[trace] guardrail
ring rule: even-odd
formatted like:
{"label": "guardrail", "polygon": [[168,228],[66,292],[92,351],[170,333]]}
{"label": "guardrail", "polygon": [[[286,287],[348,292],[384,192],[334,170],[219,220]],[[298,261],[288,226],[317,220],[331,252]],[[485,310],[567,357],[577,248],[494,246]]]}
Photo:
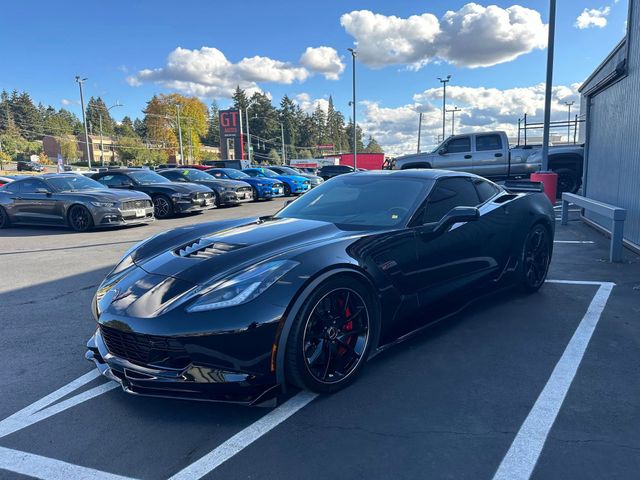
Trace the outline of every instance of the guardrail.
{"label": "guardrail", "polygon": [[565,226],[568,222],[569,205],[573,204],[607,218],[611,219],[611,239],[609,255],[610,262],[622,262],[624,223],[627,213],[626,209],[614,206],[601,202],[578,195],[570,193],[562,193],[562,203],[561,224]]}

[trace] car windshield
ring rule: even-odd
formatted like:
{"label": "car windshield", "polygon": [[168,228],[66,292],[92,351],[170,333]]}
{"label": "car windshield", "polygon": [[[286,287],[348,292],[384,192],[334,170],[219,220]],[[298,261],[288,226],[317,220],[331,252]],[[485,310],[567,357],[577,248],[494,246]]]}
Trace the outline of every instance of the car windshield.
{"label": "car windshield", "polygon": [[286,175],[299,175],[299,172],[298,172],[292,168],[288,167],[279,167],[280,170]]}
{"label": "car windshield", "polygon": [[243,179],[250,178],[250,176],[245,173],[238,170],[232,169],[223,169],[222,171],[229,177],[232,179]]}
{"label": "car windshield", "polygon": [[50,177],[46,178],[49,185],[59,192],[84,190],[93,189],[104,189],[105,186],[96,181],[81,175],[59,175],[61,176]]}
{"label": "car windshield", "polygon": [[213,180],[212,176],[202,171],[195,169],[184,169],[179,172],[190,180],[197,181],[209,181]]}
{"label": "car windshield", "polygon": [[170,181],[164,177],[154,172],[146,170],[142,170],[140,171],[132,172],[128,172],[128,175],[132,178],[139,184],[143,185],[159,183],[170,183]]}
{"label": "car windshield", "polygon": [[271,170],[266,168],[259,168],[252,171],[257,172],[257,176],[262,176],[259,174],[263,174],[263,176],[270,177],[276,177],[279,175],[278,174]]}
{"label": "car windshield", "polygon": [[349,175],[335,178],[315,188],[276,214],[276,218],[294,218],[323,221],[333,223],[343,229],[375,229],[399,227],[406,224],[416,209],[426,197],[433,185],[433,180],[414,178],[395,178],[385,175]]}

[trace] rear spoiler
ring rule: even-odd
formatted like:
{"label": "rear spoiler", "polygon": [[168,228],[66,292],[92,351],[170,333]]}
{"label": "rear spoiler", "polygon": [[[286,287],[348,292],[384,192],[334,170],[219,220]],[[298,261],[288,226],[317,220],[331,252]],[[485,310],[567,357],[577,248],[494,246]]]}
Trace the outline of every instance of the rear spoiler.
{"label": "rear spoiler", "polygon": [[513,193],[544,193],[544,188],[542,182],[531,181],[527,180],[508,180],[504,182],[504,188]]}

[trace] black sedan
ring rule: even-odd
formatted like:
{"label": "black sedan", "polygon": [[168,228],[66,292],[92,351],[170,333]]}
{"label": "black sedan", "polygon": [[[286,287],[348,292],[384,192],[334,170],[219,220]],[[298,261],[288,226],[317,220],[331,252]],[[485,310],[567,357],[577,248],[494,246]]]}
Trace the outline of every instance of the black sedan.
{"label": "black sedan", "polygon": [[40,176],[21,177],[0,188],[0,228],[16,224],[45,225],[67,225],[77,231],[85,231],[95,227],[130,225],[150,222],[154,220],[153,207],[150,197],[143,193],[132,191],[111,191],[99,183],[82,175],[70,174],[45,174]]}
{"label": "black sedan", "polygon": [[92,306],[99,327],[88,343],[87,356],[105,376],[120,383],[128,393],[258,404],[275,396],[289,385],[318,392],[335,392],[353,381],[371,354],[400,341],[497,286],[514,286],[531,293],[543,286],[551,257],[555,224],[553,208],[544,194],[510,192],[475,175],[434,170],[358,172],[338,177],[319,186],[269,217],[224,220],[181,228],[155,236],[132,248],[99,287]]}
{"label": "black sedan", "polygon": [[251,185],[243,181],[218,179],[211,175],[198,169],[190,168],[174,168],[157,171],[159,174],[173,182],[183,183],[187,182],[200,184],[213,190],[214,194],[214,202],[217,207],[233,205],[253,201],[253,193]]}
{"label": "black sedan", "polygon": [[110,188],[142,191],[150,196],[153,202],[156,217],[161,219],[173,217],[175,214],[182,213],[200,212],[215,207],[212,189],[204,186],[191,183],[185,183],[177,184],[150,170],[130,168],[130,169],[116,169],[98,173],[92,176],[95,180]]}

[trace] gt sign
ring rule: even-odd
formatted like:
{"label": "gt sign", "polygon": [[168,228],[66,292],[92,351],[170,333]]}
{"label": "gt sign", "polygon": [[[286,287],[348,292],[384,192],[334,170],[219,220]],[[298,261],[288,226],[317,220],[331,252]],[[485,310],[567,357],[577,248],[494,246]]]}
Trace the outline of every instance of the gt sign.
{"label": "gt sign", "polygon": [[242,127],[242,117],[240,109],[219,110],[219,112],[221,158],[226,159],[244,159],[244,145]]}
{"label": "gt sign", "polygon": [[239,136],[241,133],[240,118],[240,114],[238,109],[232,109],[228,110],[223,110],[219,112],[219,119],[221,136],[226,138],[231,137]]}

